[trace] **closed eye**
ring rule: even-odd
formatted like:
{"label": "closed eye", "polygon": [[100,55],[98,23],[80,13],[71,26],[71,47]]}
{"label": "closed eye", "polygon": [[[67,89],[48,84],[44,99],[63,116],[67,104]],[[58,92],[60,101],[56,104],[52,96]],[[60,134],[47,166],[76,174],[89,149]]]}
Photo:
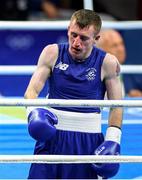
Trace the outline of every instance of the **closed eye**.
{"label": "closed eye", "polygon": [[76,34],[78,33],[72,32],[71,33],[72,37],[75,38],[78,36],[79,36],[82,41],[86,41],[90,38],[89,37],[81,35]]}

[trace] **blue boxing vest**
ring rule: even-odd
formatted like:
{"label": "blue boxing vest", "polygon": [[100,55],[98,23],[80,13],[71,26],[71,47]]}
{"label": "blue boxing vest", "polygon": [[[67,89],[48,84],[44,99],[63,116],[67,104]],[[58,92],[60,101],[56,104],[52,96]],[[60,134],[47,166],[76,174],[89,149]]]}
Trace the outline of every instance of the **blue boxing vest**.
{"label": "blue boxing vest", "polygon": [[[70,44],[67,43],[63,44],[58,44],[59,49],[59,53],[58,58],[54,67],[53,71],[49,80],[49,93],[48,98],[51,99],[78,99],[95,100],[100,100],[104,99],[104,97],[106,89],[104,82],[101,81],[101,68],[106,52],[103,51],[99,49],[94,46],[92,50],[91,55],[82,62],[78,62],[73,59],[69,53],[69,45]],[[56,107],[56,109],[65,111],[84,112],[89,112],[87,113],[95,112],[100,113],[100,108],[98,107],[89,107],[85,108],[81,107]]]}

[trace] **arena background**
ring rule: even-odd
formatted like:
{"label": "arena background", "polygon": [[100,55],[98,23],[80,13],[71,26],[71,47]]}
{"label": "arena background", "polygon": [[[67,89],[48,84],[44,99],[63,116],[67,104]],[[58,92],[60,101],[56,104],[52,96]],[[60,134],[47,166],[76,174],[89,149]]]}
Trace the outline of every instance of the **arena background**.
{"label": "arena background", "polygon": [[[67,33],[66,28],[59,29],[51,28],[29,28],[31,29],[23,28],[12,28],[6,27],[1,29],[0,30],[0,65],[36,65],[39,56],[42,49],[47,45],[51,43],[67,42]],[[0,112],[0,154],[33,154],[33,149],[35,141],[29,136],[27,129],[27,125],[25,113],[25,108],[15,107],[12,108],[8,107],[1,107]],[[124,119],[122,139],[122,155],[142,155],[142,108],[125,108],[124,115]],[[124,29],[118,28],[123,37],[125,42],[127,51],[127,55],[126,64],[141,64],[142,54],[142,48],[141,44],[142,40],[142,29],[132,28]],[[19,97],[23,98],[24,93],[29,82],[31,75],[1,75],[0,80],[0,88],[1,98],[8,98]],[[0,164],[0,178],[5,179],[26,179],[30,165],[31,164]],[[119,173],[113,179],[142,179],[142,164],[137,163],[121,164]],[[108,109],[104,107],[103,116],[103,131],[105,131],[107,125]],[[41,97],[45,96],[48,90],[48,84],[47,84],[41,94]]]}
{"label": "arena background", "polygon": [[[5,28],[0,29],[0,65],[36,65],[37,63],[38,58],[43,48],[48,44],[58,42],[56,43],[62,42],[66,42],[67,40],[67,33],[66,28],[55,29],[54,27],[52,30],[52,27],[48,27],[42,30],[42,28],[40,29],[32,29],[20,28],[22,29],[17,28],[17,29],[5,27]],[[127,54],[127,58],[125,62],[125,64],[141,64],[142,58],[142,48],[141,44],[142,40],[142,29],[122,29],[118,28],[123,37],[126,45]],[[4,76],[1,76],[0,81],[0,93],[4,96],[23,96],[24,93],[29,81],[30,77],[29,75],[19,76],[15,76],[8,75]],[[45,96],[47,92],[47,87],[45,87],[45,88],[41,94],[41,96]],[[40,27],[40,22],[39,25]],[[19,87],[20,84],[20,89]]]}

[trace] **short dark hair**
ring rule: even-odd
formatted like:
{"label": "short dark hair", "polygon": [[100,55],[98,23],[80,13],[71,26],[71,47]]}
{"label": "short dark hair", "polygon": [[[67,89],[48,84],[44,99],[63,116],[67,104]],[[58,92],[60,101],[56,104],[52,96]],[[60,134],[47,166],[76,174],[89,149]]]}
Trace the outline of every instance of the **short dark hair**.
{"label": "short dark hair", "polygon": [[100,17],[95,11],[87,9],[80,9],[82,10],[75,11],[72,16],[71,19],[71,21],[76,20],[77,25],[82,29],[88,26],[93,25],[97,35],[100,31],[102,25],[102,21]]}

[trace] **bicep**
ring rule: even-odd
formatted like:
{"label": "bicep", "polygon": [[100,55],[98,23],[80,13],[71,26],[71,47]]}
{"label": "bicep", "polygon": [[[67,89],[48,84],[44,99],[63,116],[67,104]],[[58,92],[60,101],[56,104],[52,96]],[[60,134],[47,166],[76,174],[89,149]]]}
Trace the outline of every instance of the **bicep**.
{"label": "bicep", "polygon": [[[41,54],[39,58],[37,66],[35,71],[34,74],[33,74],[27,89],[26,92],[26,97],[37,97],[44,86],[46,81],[50,75],[56,59],[57,53],[56,54],[55,52],[57,52],[57,49],[55,45],[53,47],[53,45],[44,49]],[[54,53],[53,52],[54,50]]]}
{"label": "bicep", "polygon": [[104,79],[106,87],[106,88],[108,99],[121,99],[122,97],[122,88],[120,78],[120,67],[119,63],[115,57],[110,55],[106,58],[106,61],[103,67],[104,75]]}
{"label": "bicep", "polygon": [[105,82],[107,94],[108,99],[122,99],[122,87],[119,76],[115,76],[109,79],[106,79]]}

